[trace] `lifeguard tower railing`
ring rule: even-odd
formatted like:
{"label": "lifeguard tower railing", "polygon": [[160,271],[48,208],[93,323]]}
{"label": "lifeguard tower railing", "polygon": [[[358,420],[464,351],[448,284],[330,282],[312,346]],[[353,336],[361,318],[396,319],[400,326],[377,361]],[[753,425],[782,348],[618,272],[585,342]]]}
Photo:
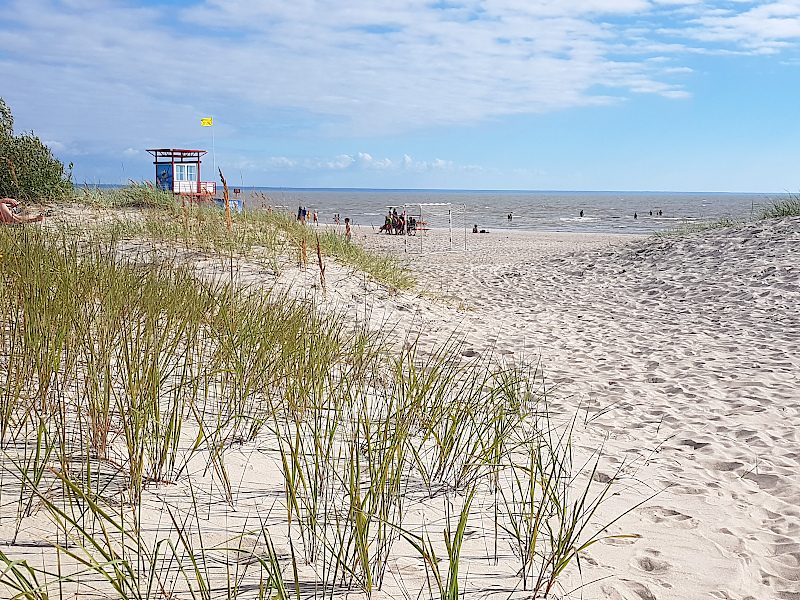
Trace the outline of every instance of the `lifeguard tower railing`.
{"label": "lifeguard tower railing", "polygon": [[154,163],[156,170],[156,183],[159,188],[171,191],[176,194],[186,195],[194,197],[211,196],[216,195],[216,181],[201,181],[200,176],[201,156],[207,153],[203,150],[175,149],[148,149],[147,151],[154,156]]}

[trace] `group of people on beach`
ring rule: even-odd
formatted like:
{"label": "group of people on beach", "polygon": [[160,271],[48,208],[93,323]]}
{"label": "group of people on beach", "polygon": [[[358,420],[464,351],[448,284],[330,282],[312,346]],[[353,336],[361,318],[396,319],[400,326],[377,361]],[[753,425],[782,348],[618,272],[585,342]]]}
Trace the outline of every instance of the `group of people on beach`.
{"label": "group of people on beach", "polygon": [[305,207],[299,205],[298,210],[297,220],[302,223],[311,222],[313,218],[313,223],[316,224],[318,223],[318,213],[316,209],[313,210],[313,212]]}
{"label": "group of people on beach", "polygon": [[[312,211],[301,205],[298,208],[297,219],[300,223],[305,224],[308,222],[313,222],[313,224],[318,224],[318,211],[315,209]],[[345,229],[345,237],[349,242],[352,238],[352,230],[349,217],[344,219]],[[337,212],[333,217],[334,224],[339,225],[340,223],[340,216]]]}
{"label": "group of people on beach", "polygon": [[416,235],[417,222],[415,218],[411,216],[407,217],[405,212],[399,215],[396,209],[390,209],[388,214],[386,215],[384,225],[380,227],[378,233],[383,232],[398,235]]}

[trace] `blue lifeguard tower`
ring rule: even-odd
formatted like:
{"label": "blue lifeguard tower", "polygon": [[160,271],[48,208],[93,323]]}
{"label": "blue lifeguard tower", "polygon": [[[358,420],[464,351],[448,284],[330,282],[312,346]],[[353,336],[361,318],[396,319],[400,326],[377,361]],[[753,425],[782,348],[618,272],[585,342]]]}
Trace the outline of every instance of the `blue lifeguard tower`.
{"label": "blue lifeguard tower", "polygon": [[154,163],[156,171],[156,184],[160,189],[178,194],[199,198],[205,196],[214,196],[216,192],[216,181],[205,182],[201,181],[200,176],[201,156],[208,152],[204,150],[170,149],[148,149],[147,151],[154,156]]}

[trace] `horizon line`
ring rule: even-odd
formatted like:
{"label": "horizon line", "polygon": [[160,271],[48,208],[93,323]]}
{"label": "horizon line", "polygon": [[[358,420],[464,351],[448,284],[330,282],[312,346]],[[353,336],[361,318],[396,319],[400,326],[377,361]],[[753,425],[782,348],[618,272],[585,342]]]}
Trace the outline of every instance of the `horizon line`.
{"label": "horizon line", "polygon": [[[756,195],[779,194],[791,195],[793,192],[785,191],[780,192],[772,191],[682,191],[660,190],[569,190],[547,189],[479,189],[457,188],[380,188],[358,187],[295,187],[273,186],[243,186],[238,189],[249,190],[292,191],[304,191],[313,192],[317,191],[338,192],[383,192],[406,193],[494,193],[498,194],[551,193],[576,194],[657,194],[680,195],[712,194],[717,195]],[[130,184],[116,183],[91,183],[84,181],[82,187],[100,187],[123,188]]]}

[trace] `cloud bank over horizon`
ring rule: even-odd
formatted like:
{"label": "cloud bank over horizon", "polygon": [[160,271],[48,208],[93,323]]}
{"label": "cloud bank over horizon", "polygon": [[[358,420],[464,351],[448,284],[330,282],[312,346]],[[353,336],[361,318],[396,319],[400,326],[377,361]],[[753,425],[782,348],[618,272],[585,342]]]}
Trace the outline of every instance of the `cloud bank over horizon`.
{"label": "cloud bank over horizon", "polygon": [[0,90],[24,129],[34,128],[71,159],[146,161],[146,153],[132,154],[131,149],[169,145],[207,144],[207,132],[199,130],[197,119],[213,115],[220,156],[252,173],[351,172],[431,173],[439,162],[481,171],[479,154],[473,160],[443,143],[429,151],[400,141],[484,126],[499,120],[619,107],[644,102],[692,103],[709,60],[737,61],[755,57],[792,66],[800,33],[800,0],[707,2],[700,0],[495,0],[378,2],[367,6],[323,0],[217,0],[191,1],[11,0],[0,6]]}

